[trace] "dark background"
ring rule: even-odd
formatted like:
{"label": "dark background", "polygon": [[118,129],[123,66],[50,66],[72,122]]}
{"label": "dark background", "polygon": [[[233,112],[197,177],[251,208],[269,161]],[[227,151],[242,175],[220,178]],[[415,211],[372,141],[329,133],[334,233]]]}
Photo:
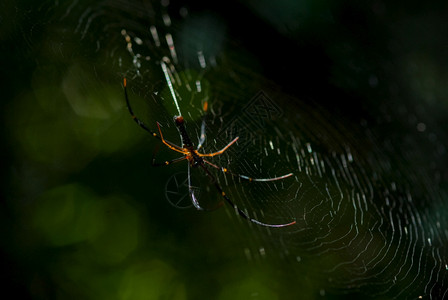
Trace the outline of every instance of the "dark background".
{"label": "dark background", "polygon": [[[257,251],[266,241],[265,231],[240,221],[228,208],[208,213],[175,209],[166,201],[163,187],[174,173],[185,171],[186,165],[157,169],[149,166],[156,143],[132,122],[124,104],[121,76],[127,72],[117,65],[117,59],[126,54],[118,28],[136,28],[161,23],[160,10],[172,15],[173,33],[182,32],[183,19],[178,16],[180,7],[187,7],[191,17],[200,16],[222,25],[210,29],[200,23],[198,32],[210,30],[213,42],[218,39],[213,30],[224,28],[222,47],[207,50],[218,52],[218,66],[206,77],[214,94],[244,95],[246,101],[260,90],[266,90],[278,100],[285,113],[285,120],[296,125],[277,124],[278,129],[299,136],[308,129],[307,137],[325,158],[348,145],[357,150],[365,176],[380,184],[378,190],[392,182],[411,189],[417,217],[421,213],[420,233],[426,232],[430,222],[447,218],[446,118],[448,114],[447,88],[448,10],[446,2],[419,2],[402,4],[397,1],[271,1],[173,2],[166,8],[157,3],[133,1],[126,4],[116,1],[60,3],[56,2],[9,1],[0,4],[1,73],[2,97],[2,200],[0,209],[3,293],[31,299],[252,299],[300,299],[380,297],[375,289],[343,283],[331,286],[325,276],[311,277],[319,263],[296,267],[274,255],[256,255],[248,260],[246,250]],[[427,281],[439,288],[434,295],[424,294],[426,298],[440,299],[447,289],[446,270],[440,269],[438,278],[426,277],[427,268],[422,267],[416,290],[399,294],[400,286],[381,298],[417,298]],[[440,266],[447,263],[446,232],[442,229],[431,236],[440,242]],[[83,35],[83,13],[90,10],[100,13]],[[223,96],[230,118],[240,103]],[[390,172],[377,173],[372,158],[393,168]],[[271,251],[302,251],[287,243]],[[390,274],[379,274],[373,281],[390,281]],[[243,78],[236,86],[232,72]],[[382,201],[387,197],[382,194],[375,201]],[[405,219],[397,212],[396,221]]]}

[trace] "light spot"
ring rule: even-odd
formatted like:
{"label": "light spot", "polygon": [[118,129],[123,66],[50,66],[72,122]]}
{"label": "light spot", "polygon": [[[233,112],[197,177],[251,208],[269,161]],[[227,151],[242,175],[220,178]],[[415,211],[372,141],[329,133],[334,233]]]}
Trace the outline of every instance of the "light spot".
{"label": "light spot", "polygon": [[347,155],[348,160],[349,162],[353,162],[353,157],[351,153],[349,152]]}
{"label": "light spot", "polygon": [[396,191],[396,186],[395,182],[392,182],[391,185],[391,189],[394,191]]}
{"label": "light spot", "polygon": [[154,40],[157,47],[161,46],[160,45],[160,41],[158,35],[157,30],[155,26],[151,26],[150,29],[151,34]]}
{"label": "light spot", "polygon": [[377,86],[378,84],[378,78],[374,75],[372,74],[369,78],[368,83],[369,81],[369,85],[373,88]]}
{"label": "light spot", "polygon": [[417,124],[417,130],[420,132],[424,132],[426,130],[426,126],[425,124],[420,122],[420,123]]}
{"label": "light spot", "polygon": [[201,67],[202,68],[206,68],[206,63],[204,55],[202,51],[198,51],[197,53],[199,62]]}
{"label": "light spot", "polygon": [[309,153],[313,153],[312,152],[311,144],[310,143],[306,143],[306,146]]}
{"label": "light spot", "polygon": [[179,12],[180,12],[180,15],[185,18],[188,14],[188,10],[184,7],[182,7]]}
{"label": "light spot", "polygon": [[139,37],[135,37],[134,40],[136,44],[141,45],[143,44],[143,42]]}
{"label": "light spot", "polygon": [[[199,94],[202,90],[201,83],[199,80],[196,80],[196,87],[198,93],[199,91]],[[205,108],[204,110],[206,110]]]}
{"label": "light spot", "polygon": [[171,20],[169,15],[167,14],[165,14],[162,16],[165,26],[169,27],[171,24]]}
{"label": "light spot", "polygon": [[251,258],[251,253],[250,249],[246,248],[245,247],[244,252],[245,253],[247,260],[248,260],[250,261],[252,257]]}

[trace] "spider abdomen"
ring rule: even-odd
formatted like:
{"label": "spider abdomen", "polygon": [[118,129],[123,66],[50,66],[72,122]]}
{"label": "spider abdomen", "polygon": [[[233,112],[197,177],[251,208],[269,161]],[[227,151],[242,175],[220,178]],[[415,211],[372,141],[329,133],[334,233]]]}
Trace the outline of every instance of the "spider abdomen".
{"label": "spider abdomen", "polygon": [[175,116],[174,119],[176,125],[181,135],[182,140],[182,144],[183,142],[185,148],[193,148],[194,145],[189,136],[186,130],[185,126],[185,122],[182,116]]}

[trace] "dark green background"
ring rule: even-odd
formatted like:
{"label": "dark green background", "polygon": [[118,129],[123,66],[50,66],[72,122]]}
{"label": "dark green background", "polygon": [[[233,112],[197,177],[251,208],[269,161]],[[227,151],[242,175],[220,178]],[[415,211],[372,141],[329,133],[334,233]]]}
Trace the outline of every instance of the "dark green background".
{"label": "dark green background", "polygon": [[[266,232],[230,216],[228,208],[209,213],[175,209],[165,201],[164,186],[171,175],[186,169],[186,165],[156,169],[149,166],[156,142],[133,123],[125,107],[120,76],[115,57],[109,55],[114,46],[124,53],[117,43],[121,38],[107,37],[101,26],[92,26],[83,40],[75,30],[78,16],[91,4],[81,0],[65,19],[67,3],[24,1],[6,1],[0,5],[2,141],[2,200],[0,210],[2,265],[2,294],[11,293],[16,298],[51,299],[322,299],[324,294],[333,300],[349,296],[326,290],[326,283],[308,276],[314,265],[291,268],[286,261],[261,255],[248,262],[243,249],[259,249]],[[282,1],[274,4],[269,1],[227,1],[220,4],[205,2],[171,3],[173,11],[185,5],[191,13],[214,19],[225,28],[223,46],[208,51],[224,52],[226,59],[208,78],[212,92],[236,89],[232,81],[226,81],[231,70],[243,74],[244,81],[238,87],[248,100],[261,89],[276,90],[279,95],[286,95],[281,107],[291,115],[297,113],[315,116],[307,123],[324,153],[347,144],[364,149],[364,140],[378,147],[370,150],[403,167],[392,174],[379,174],[385,182],[394,181],[411,186],[418,183],[409,174],[420,173],[440,196],[434,203],[440,206],[440,213],[446,216],[446,118],[448,114],[448,71],[448,4],[432,2],[399,3],[382,1]],[[424,210],[428,205],[423,188],[416,190],[417,205]],[[339,128],[340,134],[331,142],[331,132],[324,127]],[[362,288],[349,292],[351,298],[363,298]],[[419,122],[425,124],[427,131],[423,134],[415,128]],[[101,37],[101,51],[97,52],[95,41]],[[154,5],[154,20],[158,19],[158,5]],[[383,140],[391,141],[391,148],[383,147]],[[229,100],[227,104],[231,109],[238,105]],[[403,148],[413,154],[404,157]]]}

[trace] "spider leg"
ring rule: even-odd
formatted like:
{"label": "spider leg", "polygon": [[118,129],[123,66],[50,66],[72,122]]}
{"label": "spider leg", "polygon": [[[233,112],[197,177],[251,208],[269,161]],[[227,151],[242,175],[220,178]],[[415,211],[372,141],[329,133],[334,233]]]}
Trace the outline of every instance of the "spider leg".
{"label": "spider leg", "polygon": [[189,163],[188,166],[188,184],[190,197],[192,201],[192,202],[196,209],[201,210],[207,211],[211,211],[215,210],[219,208],[223,205],[223,201],[221,201],[213,208],[212,209],[204,208],[200,205],[198,199],[196,198],[195,191],[192,185],[191,180],[191,167]]}
{"label": "spider leg", "polygon": [[161,166],[167,166],[171,164],[179,162],[184,160],[188,158],[184,156],[182,157],[181,157],[174,159],[170,161],[166,161],[161,163],[159,163],[155,161],[155,157],[153,157],[152,164],[152,166],[158,167]]}
{"label": "spider leg", "polygon": [[296,224],[296,220],[289,223],[281,224],[267,224],[259,221],[250,217],[235,205],[225,193],[222,189],[220,185],[218,183],[216,179],[211,173],[205,166],[205,165],[202,164],[200,165],[214,184],[216,188],[224,199],[231,205],[240,216],[247,220],[259,225],[267,227],[273,227],[275,228],[284,227]]}
{"label": "spider leg", "polygon": [[191,173],[190,168],[191,170],[190,164],[188,164],[188,185],[190,197],[192,201],[192,202],[196,209],[200,210],[204,210],[205,209],[201,207],[195,195],[193,187],[191,183]]}
{"label": "spider leg", "polygon": [[218,151],[213,153],[203,154],[197,153],[202,157],[211,157],[216,156],[221,154],[225,151],[239,139],[239,137],[237,137],[234,139],[228,144],[225,147]]}
{"label": "spider leg", "polygon": [[255,178],[249,177],[245,175],[237,174],[232,172],[228,169],[223,167],[220,167],[204,159],[204,162],[217,169],[218,169],[227,174],[229,174],[235,177],[238,177],[251,182],[267,182],[279,180],[287,178],[293,175],[293,173],[290,173],[282,176],[271,178]]}
{"label": "spider leg", "polygon": [[128,97],[127,88],[127,81],[125,77],[123,80],[124,91],[127,107],[132,118],[139,126],[148,132],[153,136],[159,139],[162,139],[157,134],[147,127],[145,123],[136,117],[133,111]]}
{"label": "spider leg", "polygon": [[133,120],[142,128],[148,132],[153,136],[161,140],[166,146],[175,151],[185,154],[184,150],[180,147],[164,139],[161,131],[159,123],[157,123],[157,124],[159,131],[159,135],[151,130],[145,123],[136,117],[133,111],[128,97],[127,88],[127,81],[124,77],[123,82],[124,90],[126,102],[129,112]]}
{"label": "spider leg", "polygon": [[182,148],[164,139],[163,136],[160,125],[157,121],[158,131],[159,129],[160,138],[163,144],[164,144],[170,149],[180,153],[186,154],[189,152]]}

